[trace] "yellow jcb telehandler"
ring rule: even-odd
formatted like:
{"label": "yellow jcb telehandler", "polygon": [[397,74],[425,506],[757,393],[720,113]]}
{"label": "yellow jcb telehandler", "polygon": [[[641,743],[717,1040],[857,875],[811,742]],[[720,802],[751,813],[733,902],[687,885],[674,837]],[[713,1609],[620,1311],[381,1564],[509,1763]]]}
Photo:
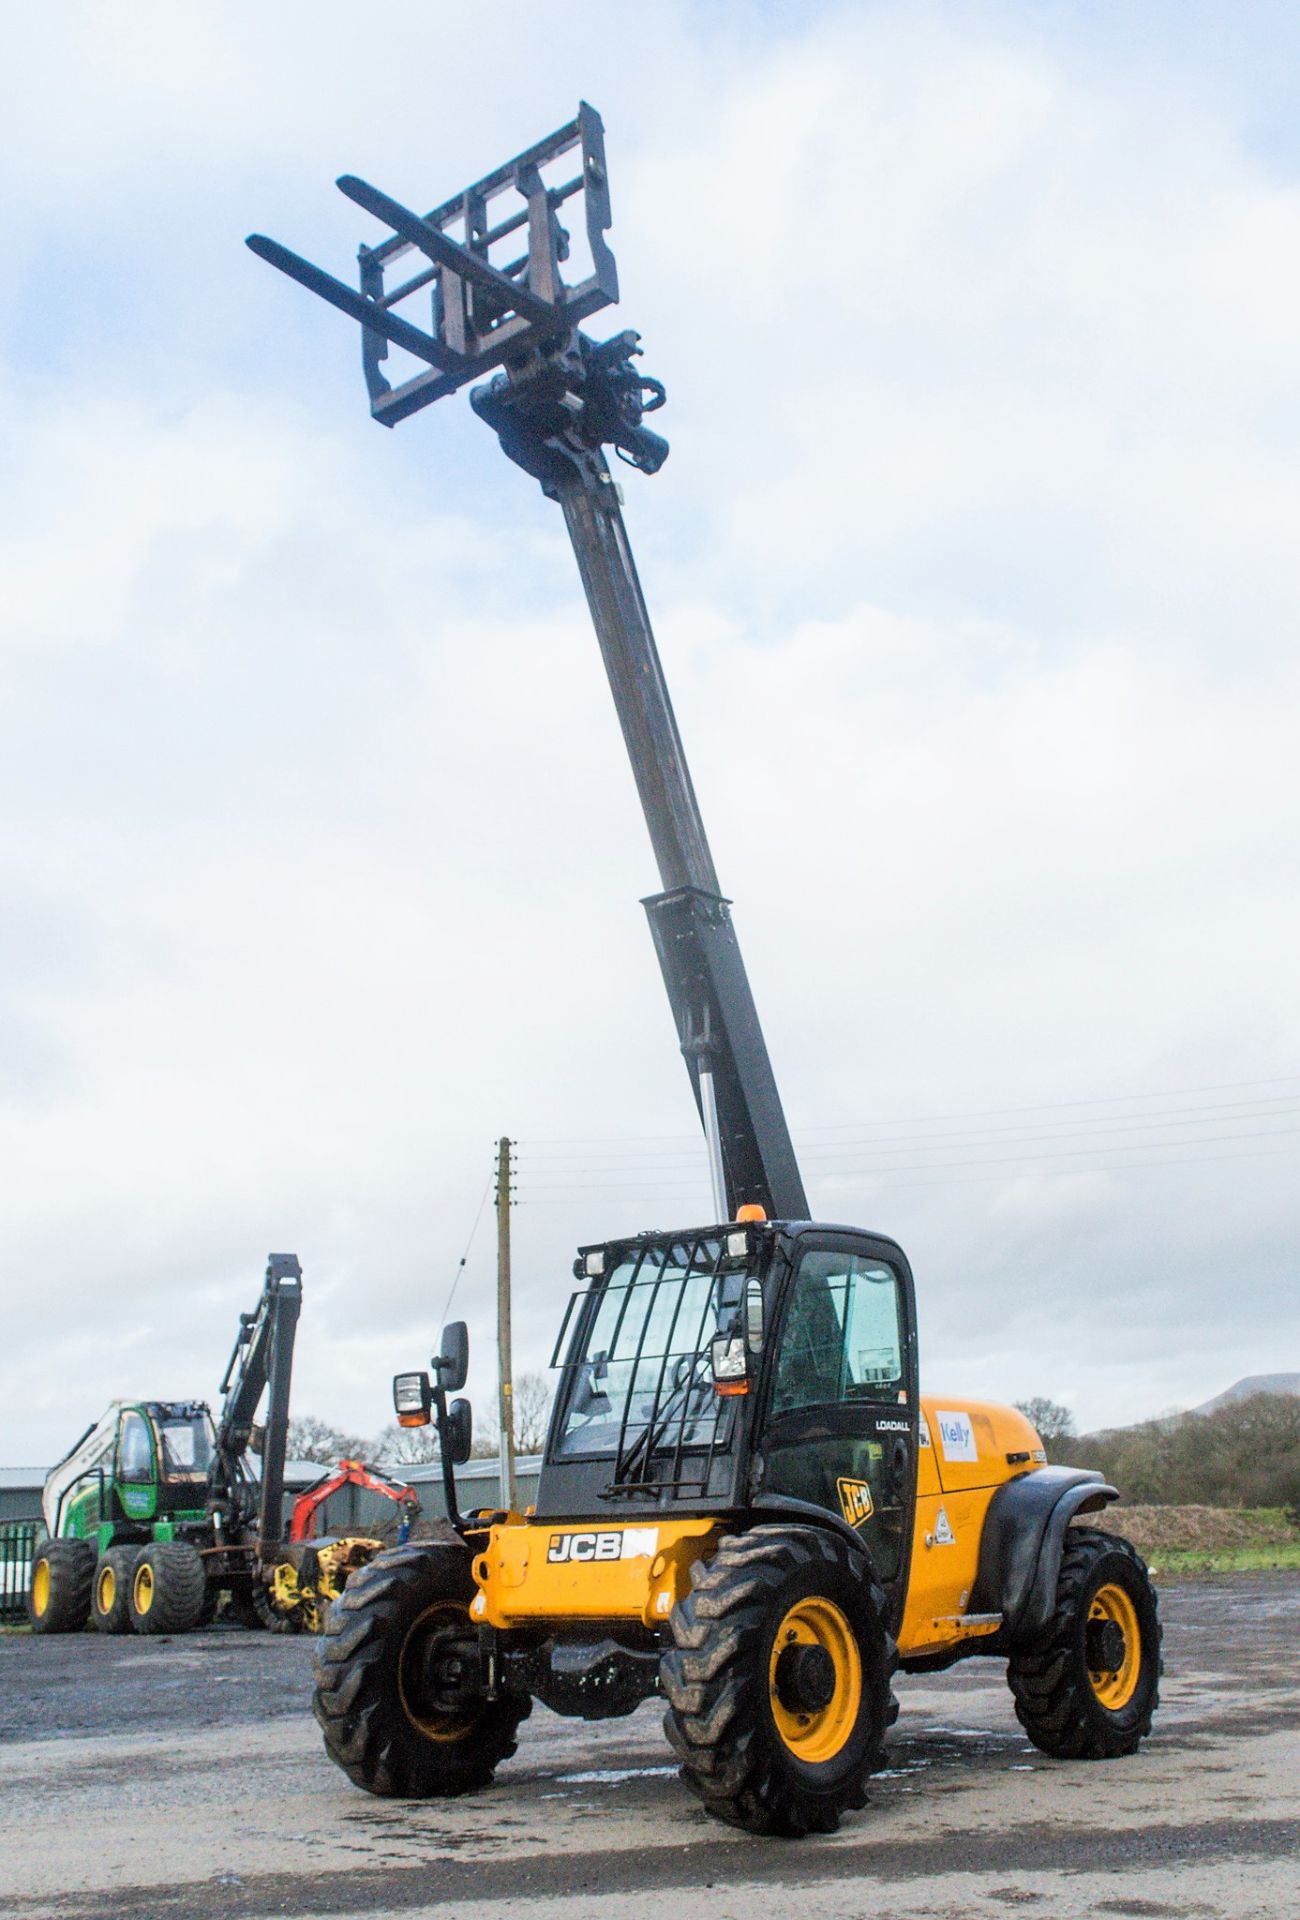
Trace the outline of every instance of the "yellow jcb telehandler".
{"label": "yellow jcb telehandler", "polygon": [[[617,298],[603,126],[586,104],[573,122],[424,216],[350,175],[338,186],[391,231],[362,249],[356,290],[260,235],[252,250],[360,322],[372,416],[390,427],[484,372],[471,405],[565,514],[664,886],[645,906],[707,1143],[714,1221],[585,1247],[555,1352],[561,1375],[535,1507],[524,1513],[460,1514],[453,1468],[468,1455],[467,1361],[464,1325],[448,1328],[432,1372],[398,1376],[394,1403],[404,1424],[438,1423],[448,1512],[459,1539],[396,1548],[355,1573],[329,1614],[319,1652],[315,1706],[329,1753],[357,1784],[378,1795],[447,1796],[487,1785],[536,1697],[558,1712],[605,1719],[659,1694],[684,1779],[711,1813],[758,1833],[828,1831],[863,1800],[894,1714],[893,1675],[980,1655],[1004,1660],[1022,1725],[1045,1752],[1093,1760],[1132,1752],[1151,1727],[1161,1658],[1156,1599],[1142,1561],[1123,1540],[1071,1523],[1116,1497],[1096,1474],[1047,1465],[1037,1434],[1017,1412],[951,1397],[921,1399],[912,1275],[902,1249],[882,1235],[812,1220],[730,915],[711,857],[604,448],[645,474],[659,471],[669,448],[642,420],[664,403],[663,387],[638,372],[635,332],[595,342],[578,323]],[[395,386],[384,370],[394,345],[418,363]]]}

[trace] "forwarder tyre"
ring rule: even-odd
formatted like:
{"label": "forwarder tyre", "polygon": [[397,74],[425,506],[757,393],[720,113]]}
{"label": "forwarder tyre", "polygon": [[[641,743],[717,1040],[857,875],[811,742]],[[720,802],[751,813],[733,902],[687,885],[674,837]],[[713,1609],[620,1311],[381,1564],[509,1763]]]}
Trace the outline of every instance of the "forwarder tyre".
{"label": "forwarder tyre", "polygon": [[1037,1748],[1057,1758],[1104,1759],[1133,1753],[1150,1730],[1158,1698],[1162,1636],[1155,1593],[1143,1560],[1126,1540],[1097,1530],[1072,1527],[1067,1531],[1051,1623],[1030,1647],[1011,1654],[1007,1675],[1020,1722]]}
{"label": "forwarder tyre", "polygon": [[317,1646],[314,1707],[328,1753],[356,1785],[376,1795],[409,1798],[451,1797],[488,1786],[498,1763],[515,1753],[517,1725],[531,1712],[531,1697],[509,1693],[489,1702],[480,1686],[477,1632],[467,1611],[476,1591],[468,1550],[457,1545],[406,1545],[383,1553],[351,1575],[343,1592],[330,1608]]}
{"label": "forwarder tyre", "polygon": [[137,1633],[144,1635],[178,1634],[190,1631],[199,1623],[207,1595],[207,1581],[199,1551],[186,1542],[155,1542],[145,1547],[138,1556],[129,1587],[130,1622]]}
{"label": "forwarder tyre", "polygon": [[94,1573],[90,1612],[91,1622],[98,1631],[111,1634],[125,1634],[133,1630],[130,1609],[130,1587],[140,1549],[136,1547],[112,1547],[101,1556]]}
{"label": "forwarder tyre", "polygon": [[883,1764],[883,1738],[897,1711],[891,1688],[897,1648],[886,1627],[886,1596],[867,1566],[833,1535],[814,1527],[768,1525],[723,1541],[714,1557],[693,1571],[694,1590],[675,1606],[670,1622],[674,1644],[661,1661],[661,1684],[669,1701],[664,1730],[681,1763],[681,1776],[711,1815],[752,1832],[792,1836],[836,1830],[842,1813],[867,1804],[866,1778]]}
{"label": "forwarder tyre", "polygon": [[249,1630],[265,1630],[280,1634],[302,1631],[300,1624],[289,1616],[278,1611],[273,1603],[269,1589],[255,1577],[246,1590],[231,1594],[228,1616],[239,1625]]}
{"label": "forwarder tyre", "polygon": [[32,1630],[39,1633],[75,1632],[85,1627],[90,1611],[91,1593],[97,1559],[96,1548],[88,1542],[74,1539],[53,1539],[43,1544],[32,1557],[27,1600],[27,1611]]}

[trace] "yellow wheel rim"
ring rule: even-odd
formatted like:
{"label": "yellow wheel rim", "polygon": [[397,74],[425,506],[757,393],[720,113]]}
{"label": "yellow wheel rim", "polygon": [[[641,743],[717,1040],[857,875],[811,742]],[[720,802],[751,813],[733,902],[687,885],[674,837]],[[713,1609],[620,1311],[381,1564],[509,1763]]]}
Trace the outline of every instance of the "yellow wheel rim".
{"label": "yellow wheel rim", "polygon": [[1118,1627],[1123,1638],[1123,1656],[1118,1666],[1109,1670],[1089,1670],[1089,1682],[1099,1703],[1110,1712],[1120,1711],[1130,1702],[1136,1690],[1142,1663],[1141,1630],[1136,1608],[1129,1594],[1119,1585],[1108,1584],[1101,1587],[1093,1597],[1089,1610],[1089,1623],[1112,1624]]}
{"label": "yellow wheel rim", "polygon": [[[821,1764],[833,1758],[845,1746],[857,1721],[862,1691],[862,1664],[856,1639],[845,1615],[833,1602],[821,1596],[809,1596],[792,1606],[781,1621],[774,1640],[769,1663],[769,1687],[771,1711],[778,1733],[791,1752],[807,1764]],[[795,1646],[819,1647],[829,1655],[834,1671],[833,1691],[828,1702],[818,1710],[806,1711],[786,1706],[777,1690],[777,1669],[782,1653]]]}
{"label": "yellow wheel rim", "polygon": [[431,1606],[419,1615],[406,1634],[398,1661],[398,1690],[402,1708],[411,1724],[430,1740],[449,1743],[459,1741],[472,1731],[481,1716],[481,1708],[466,1714],[420,1710],[413,1703],[409,1683],[412,1678],[409,1668],[423,1652],[421,1643],[440,1630],[459,1631],[458,1637],[468,1638],[469,1616],[465,1607],[445,1602]]}
{"label": "yellow wheel rim", "polygon": [[112,1565],[102,1564],[99,1570],[96,1581],[96,1609],[102,1615],[106,1615],[112,1610],[116,1597],[116,1578]]}
{"label": "yellow wheel rim", "polygon": [[43,1557],[37,1561],[33,1572],[31,1590],[33,1612],[37,1618],[43,1618],[49,1606],[50,1590],[50,1574],[48,1562]]}
{"label": "yellow wheel rim", "polygon": [[154,1579],[151,1567],[146,1563],[141,1564],[135,1572],[133,1587],[133,1594],[135,1610],[140,1615],[147,1615],[152,1607],[155,1591]]}

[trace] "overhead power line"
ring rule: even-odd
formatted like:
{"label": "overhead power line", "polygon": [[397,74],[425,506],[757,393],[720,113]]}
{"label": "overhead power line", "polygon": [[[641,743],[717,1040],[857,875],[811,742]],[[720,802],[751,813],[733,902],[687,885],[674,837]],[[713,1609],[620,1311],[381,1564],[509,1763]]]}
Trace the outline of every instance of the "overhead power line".
{"label": "overhead power line", "polygon": [[[1187,1098],[1200,1094],[1225,1094],[1267,1087],[1290,1087],[1295,1092],[1271,1097],[1276,1101],[1300,1096],[1300,1074],[1255,1079],[1137,1092],[971,1110],[959,1110],[927,1115],[905,1115],[831,1123],[817,1123],[793,1130],[797,1139],[808,1140],[816,1134],[852,1132],[904,1126],[931,1126],[951,1121],[968,1120],[976,1121],[1071,1111],[1141,1102],[1156,1102]],[[518,1143],[533,1157],[549,1156],[549,1149],[572,1147],[593,1152],[631,1147],[654,1148],[657,1142],[668,1155],[694,1144],[692,1135],[681,1133],[667,1134],[586,1136],[536,1136]],[[1246,1106],[1269,1103],[1269,1096],[1257,1096],[1256,1100],[1225,1104]],[[1185,1108],[1172,1111],[1190,1113],[1198,1108]],[[1062,1124],[1044,1121],[1043,1125]]]}

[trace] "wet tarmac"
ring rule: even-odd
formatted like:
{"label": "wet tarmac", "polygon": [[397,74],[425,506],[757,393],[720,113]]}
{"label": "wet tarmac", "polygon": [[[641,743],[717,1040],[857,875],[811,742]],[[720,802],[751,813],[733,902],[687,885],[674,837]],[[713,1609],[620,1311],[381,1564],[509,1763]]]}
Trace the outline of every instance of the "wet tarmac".
{"label": "wet tarmac", "polygon": [[845,1820],[839,1835],[796,1843],[757,1840],[711,1823],[677,1781],[653,1704],[626,1720],[586,1726],[536,1710],[492,1790],[451,1803],[375,1801],[353,1789],[325,1758],[309,1710],[311,1642],[224,1629],[169,1641],[0,1635],[0,1914],[7,1920],[255,1920],[261,1916],[452,1914],[470,1920],[507,1912],[542,1920],[643,1915],[660,1898],[700,1916],[888,1916],[890,1920],[966,1920],[1011,1915],[1295,1920],[1300,1914],[1300,1577],[1283,1575],[1226,1576],[1164,1593],[1167,1668],[1156,1732],[1137,1757],[1109,1763],[1054,1763],[1030,1748],[1014,1717],[1000,1666],[990,1661],[899,1682],[902,1712],[868,1810]]}

